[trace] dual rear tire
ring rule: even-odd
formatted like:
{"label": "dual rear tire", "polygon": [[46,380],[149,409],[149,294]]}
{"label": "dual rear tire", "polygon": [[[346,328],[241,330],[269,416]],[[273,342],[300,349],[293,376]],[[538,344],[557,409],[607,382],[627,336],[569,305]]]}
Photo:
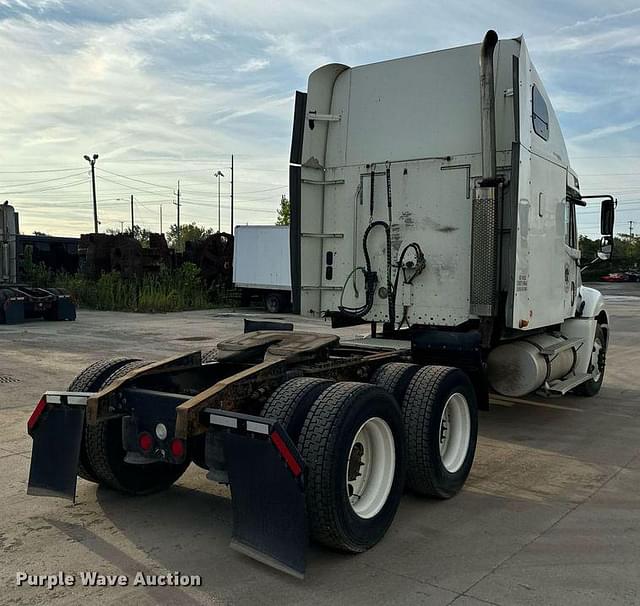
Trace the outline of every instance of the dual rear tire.
{"label": "dual rear tire", "polygon": [[381,367],[372,378],[373,384],[347,382],[335,383],[322,379],[306,378],[293,379],[276,390],[263,409],[262,416],[279,420],[297,445],[307,465],[305,492],[311,537],[316,541],[337,550],[358,553],[372,547],[384,536],[394,517],[401,499],[405,483],[416,493],[446,499],[456,494],[465,482],[473,462],[477,433],[477,410],[474,389],[465,373],[455,368],[393,363]]}
{"label": "dual rear tire", "polygon": [[406,471],[406,452],[401,410],[392,395],[376,385],[351,382],[334,383],[323,379],[300,378],[291,380],[276,390],[263,409],[262,415],[279,421],[297,445],[307,465],[305,480],[305,494],[310,534],[314,540],[335,549],[353,553],[365,551],[381,539],[392,522],[402,496]]}
{"label": "dual rear tire", "polygon": [[[131,464],[124,461],[126,453],[122,445],[122,422],[120,418],[102,420],[95,425],[85,424],[81,444],[78,475],[84,479],[123,493],[135,495],[151,494],[168,488],[184,473],[190,462],[188,458],[181,464],[170,464],[161,462],[141,465]],[[147,362],[125,358],[108,360],[101,360],[91,365],[76,377],[69,386],[69,391],[95,392],[102,389]]]}

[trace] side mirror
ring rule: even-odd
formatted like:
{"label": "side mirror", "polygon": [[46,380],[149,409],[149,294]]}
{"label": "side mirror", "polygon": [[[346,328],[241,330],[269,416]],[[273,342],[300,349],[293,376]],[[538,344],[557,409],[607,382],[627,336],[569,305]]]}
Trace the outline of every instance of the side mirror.
{"label": "side mirror", "polygon": [[609,198],[602,201],[601,208],[601,234],[604,236],[613,236],[614,230],[615,202],[613,199]]}
{"label": "side mirror", "polygon": [[612,258],[613,248],[613,236],[603,236],[600,241],[600,249],[597,254],[598,259],[605,261],[605,260],[609,260]]}

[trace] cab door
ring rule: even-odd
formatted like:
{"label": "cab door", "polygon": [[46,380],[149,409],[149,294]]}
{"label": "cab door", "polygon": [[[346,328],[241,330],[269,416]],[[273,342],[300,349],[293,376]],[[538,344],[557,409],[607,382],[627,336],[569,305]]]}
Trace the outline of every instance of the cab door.
{"label": "cab door", "polygon": [[564,220],[565,254],[564,277],[565,307],[565,317],[571,317],[575,314],[575,310],[578,288],[580,285],[580,255],[576,217],[576,204],[580,199],[579,193],[569,184],[574,180],[574,176],[567,170],[567,193],[564,205]]}

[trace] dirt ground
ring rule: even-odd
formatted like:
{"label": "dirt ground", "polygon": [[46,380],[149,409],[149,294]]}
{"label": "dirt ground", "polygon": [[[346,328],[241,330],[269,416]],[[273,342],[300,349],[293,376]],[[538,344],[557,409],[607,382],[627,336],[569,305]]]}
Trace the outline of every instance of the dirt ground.
{"label": "dirt ground", "polygon": [[[228,491],[205,479],[205,473],[193,465],[171,490],[150,497],[128,498],[79,479],[77,504],[54,498],[26,496],[31,441],[26,432],[26,420],[43,390],[64,389],[80,369],[96,359],[124,355],[152,358],[213,346],[218,340],[242,331],[242,318],[255,312],[207,311],[157,315],[80,311],[76,323],[29,322],[18,326],[0,326],[0,470],[1,604],[157,604],[369,604],[373,603],[482,605],[555,604],[640,604],[640,284],[601,285],[612,317],[612,336],[604,387],[596,398],[494,400],[490,411],[481,413],[479,446],[474,466],[463,492],[450,501],[427,500],[406,494],[386,539],[367,553],[352,557],[311,546],[306,578],[302,581],[283,575],[230,550],[231,509]],[[202,577],[201,587],[57,587],[50,590],[16,585],[16,572],[35,574],[75,573],[90,570],[105,574],[165,573],[174,571]],[[330,331],[325,323],[284,316],[303,330]],[[335,331],[348,337],[366,329]]]}

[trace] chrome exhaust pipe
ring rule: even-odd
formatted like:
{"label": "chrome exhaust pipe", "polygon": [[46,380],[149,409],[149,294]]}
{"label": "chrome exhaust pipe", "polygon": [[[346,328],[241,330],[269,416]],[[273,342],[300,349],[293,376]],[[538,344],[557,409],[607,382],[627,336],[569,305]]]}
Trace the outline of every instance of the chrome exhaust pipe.
{"label": "chrome exhaust pipe", "polygon": [[496,178],[496,140],[495,117],[495,97],[493,60],[494,50],[498,42],[498,34],[493,30],[489,30],[485,35],[481,48],[480,57],[480,81],[481,103],[481,137],[483,185],[493,185]]}
{"label": "chrome exhaust pipe", "polygon": [[498,228],[497,195],[498,185],[496,159],[495,102],[493,58],[495,48],[498,42],[498,34],[493,30],[488,30],[482,43],[480,55],[481,130],[481,149],[482,179],[474,186],[472,208],[470,311],[482,318],[495,316],[497,311],[498,257]]}

